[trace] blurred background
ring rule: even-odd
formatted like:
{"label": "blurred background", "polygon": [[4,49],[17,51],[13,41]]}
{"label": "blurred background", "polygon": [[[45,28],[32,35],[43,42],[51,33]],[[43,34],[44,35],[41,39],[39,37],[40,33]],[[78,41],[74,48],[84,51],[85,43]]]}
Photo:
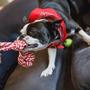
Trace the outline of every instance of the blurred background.
{"label": "blurred background", "polygon": [[0,0],[0,10],[9,3],[13,1],[14,0]]}

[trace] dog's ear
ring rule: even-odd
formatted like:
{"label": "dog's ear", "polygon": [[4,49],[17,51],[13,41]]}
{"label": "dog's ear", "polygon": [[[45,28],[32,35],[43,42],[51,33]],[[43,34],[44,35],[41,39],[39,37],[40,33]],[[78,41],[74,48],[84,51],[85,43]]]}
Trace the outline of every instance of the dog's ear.
{"label": "dog's ear", "polygon": [[52,22],[52,25],[56,27],[60,27],[61,23],[63,20],[56,20]]}

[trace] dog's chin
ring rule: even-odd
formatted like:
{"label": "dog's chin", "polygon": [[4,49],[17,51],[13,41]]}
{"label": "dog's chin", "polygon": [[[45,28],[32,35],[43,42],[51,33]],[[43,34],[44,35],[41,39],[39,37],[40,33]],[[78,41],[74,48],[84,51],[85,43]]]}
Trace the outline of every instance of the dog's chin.
{"label": "dog's chin", "polygon": [[31,52],[43,50],[47,48],[48,47],[47,43],[46,45],[42,45],[34,48],[32,48],[29,46],[27,46],[24,50],[24,52],[31,51]]}

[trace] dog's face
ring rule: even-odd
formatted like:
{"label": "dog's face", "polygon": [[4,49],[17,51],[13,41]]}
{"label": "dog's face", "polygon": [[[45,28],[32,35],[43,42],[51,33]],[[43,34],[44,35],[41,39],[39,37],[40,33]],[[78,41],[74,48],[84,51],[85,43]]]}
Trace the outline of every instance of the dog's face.
{"label": "dog's face", "polygon": [[28,47],[24,50],[29,51],[27,50],[33,51],[37,51],[45,48],[48,47],[49,44],[53,41],[56,36],[57,38],[58,33],[57,35],[58,31],[54,29],[57,29],[55,28],[58,24],[59,21],[59,26],[60,24],[59,20],[58,22],[54,21],[56,22],[48,22],[47,20],[43,19],[40,20],[36,20],[35,22],[26,24],[21,30],[20,33],[21,31],[21,37],[20,35],[19,39],[24,40],[25,40],[25,41],[28,45]]}
{"label": "dog's face", "polygon": [[28,50],[35,51],[43,49],[47,47],[49,42],[50,42],[50,35],[47,28],[46,23],[48,23],[42,20],[38,21],[40,20],[36,21],[35,22],[30,24],[31,23],[26,24],[21,30],[21,32],[20,30],[21,34],[19,38],[19,39],[24,40],[25,40],[25,41],[28,45],[29,46],[25,49]]}

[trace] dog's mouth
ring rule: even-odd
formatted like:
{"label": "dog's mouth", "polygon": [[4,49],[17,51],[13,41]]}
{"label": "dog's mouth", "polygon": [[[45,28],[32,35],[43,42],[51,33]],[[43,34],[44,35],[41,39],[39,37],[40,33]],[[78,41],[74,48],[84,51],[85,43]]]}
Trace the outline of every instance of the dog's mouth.
{"label": "dog's mouth", "polygon": [[20,40],[24,40],[22,41],[26,42],[27,45],[26,46],[23,51],[25,52],[30,51],[31,52],[35,51],[39,51],[47,48],[48,47],[48,43],[41,44],[43,43],[40,42],[32,43],[29,43],[27,39],[26,41],[22,35],[22,37],[20,36],[16,39]]}
{"label": "dog's mouth", "polygon": [[30,51],[31,52],[35,51],[39,51],[47,48],[49,46],[47,44],[43,45],[33,44],[26,44],[28,45],[24,48],[24,52]]}
{"label": "dog's mouth", "polygon": [[38,44],[28,44],[27,47],[30,48],[34,48],[38,47]]}

